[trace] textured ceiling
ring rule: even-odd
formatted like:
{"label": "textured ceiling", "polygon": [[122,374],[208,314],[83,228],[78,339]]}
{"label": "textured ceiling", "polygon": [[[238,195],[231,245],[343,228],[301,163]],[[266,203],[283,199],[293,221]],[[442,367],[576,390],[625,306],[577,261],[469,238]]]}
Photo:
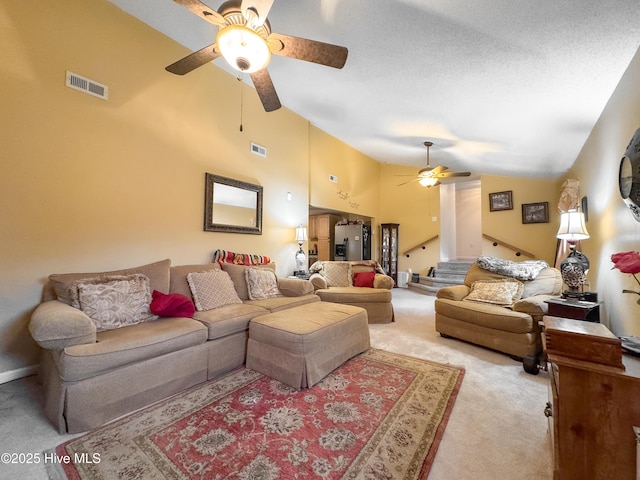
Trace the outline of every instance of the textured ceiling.
{"label": "textured ceiling", "polygon": [[[637,0],[472,0],[276,0],[268,16],[272,31],[342,45],[350,49],[346,66],[341,71],[275,55],[268,67],[282,104],[325,131],[380,162],[421,167],[426,164],[425,140],[432,140],[431,165],[444,164],[452,170],[467,170],[477,174],[542,177],[558,177],[570,168],[640,44],[640,5]],[[193,51],[215,42],[216,28],[170,0],[109,0],[116,5]],[[206,4],[217,10],[222,0],[205,0]],[[221,58],[213,63],[232,73]],[[167,57],[167,65],[178,59]]]}

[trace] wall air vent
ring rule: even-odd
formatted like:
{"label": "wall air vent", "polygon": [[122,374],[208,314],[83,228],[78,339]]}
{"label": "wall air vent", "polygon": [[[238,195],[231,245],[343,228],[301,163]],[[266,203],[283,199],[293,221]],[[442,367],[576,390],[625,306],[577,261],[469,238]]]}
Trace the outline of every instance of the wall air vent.
{"label": "wall air vent", "polygon": [[267,149],[264,147],[254,143],[251,143],[251,151],[252,153],[266,158],[267,156]]}
{"label": "wall air vent", "polygon": [[108,100],[108,87],[69,71],[66,71],[66,86],[105,100]]}

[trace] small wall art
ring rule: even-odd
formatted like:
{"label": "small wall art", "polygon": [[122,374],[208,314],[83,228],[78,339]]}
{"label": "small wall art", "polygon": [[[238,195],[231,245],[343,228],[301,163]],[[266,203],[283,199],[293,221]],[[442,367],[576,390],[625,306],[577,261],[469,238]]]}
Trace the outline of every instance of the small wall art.
{"label": "small wall art", "polygon": [[548,202],[538,202],[536,203],[522,204],[522,224],[543,223],[549,223],[549,215]]}
{"label": "small wall art", "polygon": [[513,210],[512,191],[504,191],[502,192],[489,193],[489,201],[490,211]]}

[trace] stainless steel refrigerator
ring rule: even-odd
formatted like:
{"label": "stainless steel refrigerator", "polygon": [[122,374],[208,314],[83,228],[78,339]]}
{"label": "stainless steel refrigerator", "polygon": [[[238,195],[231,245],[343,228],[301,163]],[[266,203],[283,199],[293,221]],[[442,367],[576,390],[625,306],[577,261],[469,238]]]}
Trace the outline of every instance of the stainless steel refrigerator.
{"label": "stainless steel refrigerator", "polygon": [[351,261],[356,260],[371,260],[371,227],[367,225],[335,225],[335,246],[334,259]]}

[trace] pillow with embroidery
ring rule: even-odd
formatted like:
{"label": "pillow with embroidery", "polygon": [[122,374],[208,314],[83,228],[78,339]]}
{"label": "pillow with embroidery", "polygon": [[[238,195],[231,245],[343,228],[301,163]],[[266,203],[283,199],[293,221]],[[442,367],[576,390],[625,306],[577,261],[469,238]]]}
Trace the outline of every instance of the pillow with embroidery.
{"label": "pillow with embroidery", "polygon": [[521,298],[524,287],[522,283],[514,279],[504,279],[500,280],[480,280],[473,282],[469,295],[462,300],[468,301],[491,304],[502,306],[510,306]]}
{"label": "pillow with embroidery", "polygon": [[253,268],[249,267],[245,271],[249,300],[260,300],[280,296],[280,292],[277,283],[277,278],[274,272],[269,269]]}
{"label": "pillow with embroidery", "polygon": [[143,274],[133,274],[131,275],[117,275],[83,279],[74,281],[70,290],[71,304],[82,311],[94,321],[97,332],[115,329],[157,319],[150,309],[151,296],[149,278]]}
{"label": "pillow with embroidery", "polygon": [[242,302],[235,290],[233,283],[227,272],[219,269],[216,269],[204,272],[192,272],[187,274],[187,278],[197,311],[201,311],[210,310],[232,304],[238,304]]}

